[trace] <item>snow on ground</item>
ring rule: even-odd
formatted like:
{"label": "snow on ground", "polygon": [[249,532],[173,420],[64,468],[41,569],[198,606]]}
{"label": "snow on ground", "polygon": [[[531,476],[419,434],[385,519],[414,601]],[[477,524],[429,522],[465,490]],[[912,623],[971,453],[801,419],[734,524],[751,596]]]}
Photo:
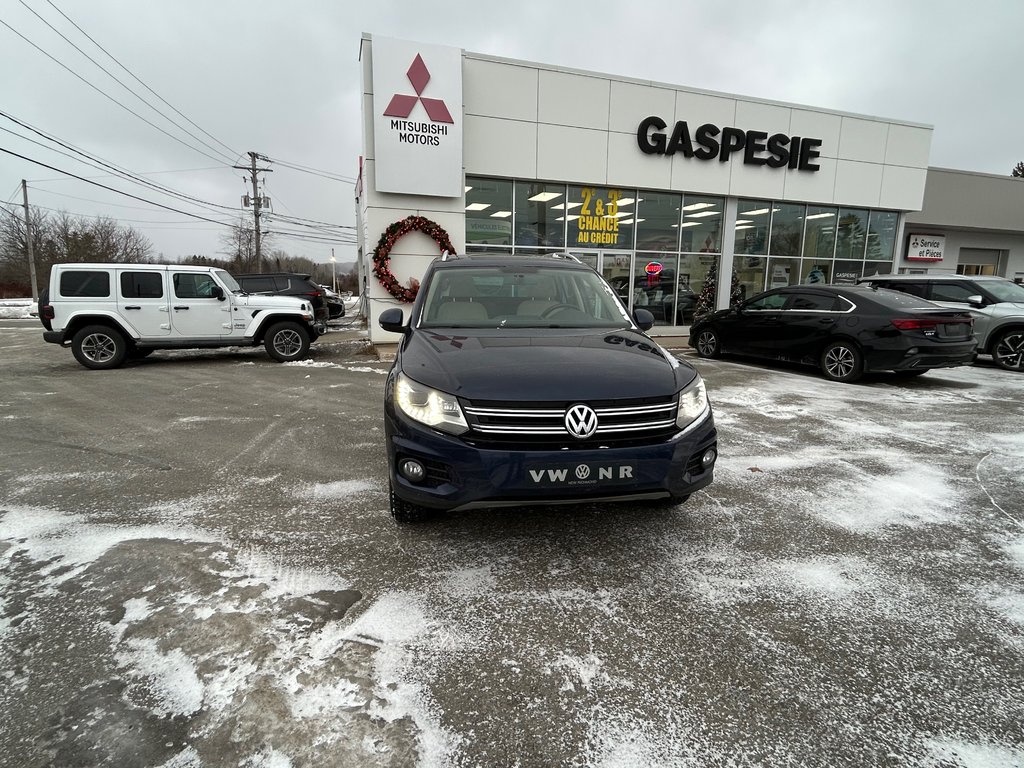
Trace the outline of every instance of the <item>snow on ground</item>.
{"label": "snow on ground", "polygon": [[[293,766],[331,761],[339,765],[514,765],[522,753],[567,766],[793,765],[859,754],[862,763],[947,768],[1024,766],[1020,720],[1024,650],[1024,510],[1021,503],[1024,439],[1020,419],[986,420],[986,406],[1019,396],[1019,384],[986,368],[958,370],[948,386],[835,385],[783,371],[750,384],[709,385],[723,448],[715,483],[675,510],[601,509],[570,515],[526,514],[522,523],[453,516],[419,530],[355,529],[348,516],[386,516],[386,486],[369,477],[301,484],[281,475],[241,478],[217,498],[189,496],[139,508],[135,526],[98,522],[87,515],[6,502],[0,530],[0,668],[14,693],[34,685],[32,654],[14,653],[33,631],[61,639],[62,625],[35,628],[39,604],[63,602],[91,620],[98,639],[91,655],[124,689],[93,691],[84,711],[68,711],[59,728],[86,721],[99,735],[139,715],[188,724],[185,736],[168,742],[161,765],[179,768],[210,765],[210,753],[241,766]],[[343,542],[329,572],[236,544],[202,524],[215,505],[279,496],[301,508],[309,552]],[[932,403],[974,406],[979,419],[971,431],[929,412]],[[374,567],[357,582],[344,556],[359,538],[369,538]],[[55,475],[19,477],[10,496],[25,500]],[[377,366],[338,366],[380,385]],[[10,572],[34,582],[33,598],[17,593]],[[115,601],[99,585],[115,582],[125,593]],[[109,480],[66,473],[65,483]],[[331,535],[307,521],[325,520]],[[185,429],[202,420],[182,416]]]}
{"label": "snow on ground", "polygon": [[0,299],[0,319],[28,319],[34,316],[35,305],[30,298],[24,299]]}

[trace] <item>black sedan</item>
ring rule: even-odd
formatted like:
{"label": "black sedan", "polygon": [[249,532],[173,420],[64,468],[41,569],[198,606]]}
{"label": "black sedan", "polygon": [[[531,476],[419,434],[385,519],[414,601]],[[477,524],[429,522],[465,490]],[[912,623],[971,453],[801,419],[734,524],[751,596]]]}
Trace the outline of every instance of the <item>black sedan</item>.
{"label": "black sedan", "polygon": [[819,367],[827,380],[854,382],[866,371],[893,371],[907,375],[919,375],[933,368],[952,367],[971,363],[977,346],[974,334],[971,314],[949,309],[910,295],[891,290],[842,285],[800,286],[771,289],[733,307],[700,317],[691,326],[689,343],[701,357],[713,358],[724,352],[805,363]]}

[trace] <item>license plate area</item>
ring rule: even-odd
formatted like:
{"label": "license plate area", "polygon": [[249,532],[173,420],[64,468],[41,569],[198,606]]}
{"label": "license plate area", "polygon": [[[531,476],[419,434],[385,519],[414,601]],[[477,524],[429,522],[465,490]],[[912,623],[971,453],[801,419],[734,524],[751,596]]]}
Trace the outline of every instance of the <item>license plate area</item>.
{"label": "license plate area", "polygon": [[613,462],[568,462],[550,463],[527,467],[524,480],[527,487],[558,488],[595,488],[634,483],[637,477],[636,462]]}

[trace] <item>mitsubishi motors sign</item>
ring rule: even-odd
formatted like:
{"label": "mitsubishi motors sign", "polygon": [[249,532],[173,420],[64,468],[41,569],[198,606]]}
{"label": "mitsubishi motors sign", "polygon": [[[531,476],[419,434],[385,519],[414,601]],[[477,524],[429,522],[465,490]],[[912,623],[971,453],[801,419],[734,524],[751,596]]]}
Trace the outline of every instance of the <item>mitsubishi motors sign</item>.
{"label": "mitsubishi motors sign", "polygon": [[375,185],[380,192],[447,197],[458,197],[463,194],[462,155],[462,58],[460,49],[374,37],[372,43]]}

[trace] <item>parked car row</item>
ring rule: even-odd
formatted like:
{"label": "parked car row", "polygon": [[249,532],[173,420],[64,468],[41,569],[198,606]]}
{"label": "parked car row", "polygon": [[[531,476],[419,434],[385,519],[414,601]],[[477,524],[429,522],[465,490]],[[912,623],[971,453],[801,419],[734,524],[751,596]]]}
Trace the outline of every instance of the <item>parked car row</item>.
{"label": "parked car row", "polygon": [[317,321],[322,324],[345,315],[344,302],[338,294],[326,287],[313,282],[309,274],[281,272],[265,272],[237,274],[233,275],[245,293],[257,295],[283,295],[300,297],[309,300],[315,309]]}

